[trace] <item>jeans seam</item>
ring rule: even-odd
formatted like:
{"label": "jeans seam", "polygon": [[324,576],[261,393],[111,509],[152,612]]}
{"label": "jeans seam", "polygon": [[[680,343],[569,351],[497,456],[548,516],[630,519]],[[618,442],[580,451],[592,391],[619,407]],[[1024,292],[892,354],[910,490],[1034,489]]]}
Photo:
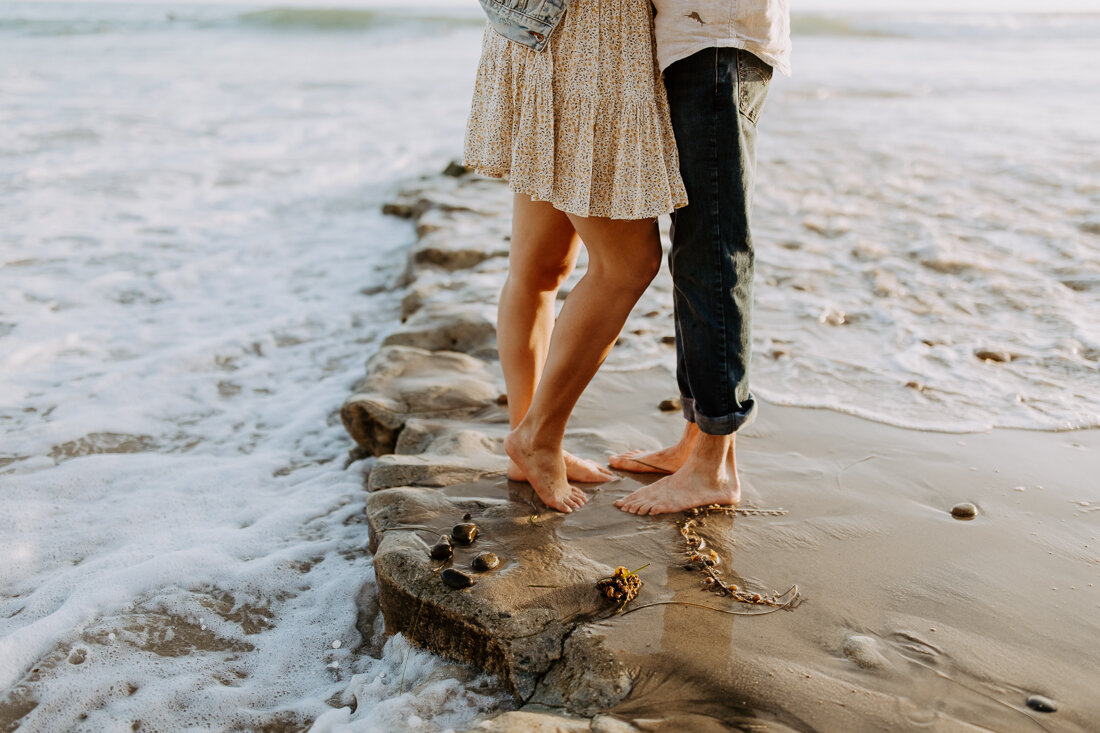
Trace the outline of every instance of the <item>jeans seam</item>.
{"label": "jeans seam", "polygon": [[[716,301],[719,307],[721,369],[723,374],[728,374],[730,365],[728,352],[727,333],[728,326],[724,298],[726,290],[726,274],[723,261],[724,246],[722,236],[720,201],[720,189],[718,138],[719,115],[721,109],[719,68],[720,53],[717,47],[714,52],[715,64],[715,95],[711,129],[712,173],[715,238],[712,244],[716,257],[717,284],[718,290]],[[722,395],[722,414],[728,414],[730,405],[728,380],[723,380],[721,389]]]}

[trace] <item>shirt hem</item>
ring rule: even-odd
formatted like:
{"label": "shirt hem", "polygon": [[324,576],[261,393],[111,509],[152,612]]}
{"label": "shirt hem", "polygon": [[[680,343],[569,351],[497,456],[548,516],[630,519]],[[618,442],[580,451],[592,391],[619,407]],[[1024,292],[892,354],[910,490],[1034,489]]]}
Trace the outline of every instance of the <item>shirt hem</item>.
{"label": "shirt hem", "polygon": [[738,39],[704,39],[697,43],[685,46],[670,55],[663,55],[658,52],[660,67],[662,72],[675,62],[686,58],[700,51],[710,48],[737,48],[750,52],[777,70],[785,77],[791,77],[791,71],[789,63],[783,58],[752,46],[746,42]]}

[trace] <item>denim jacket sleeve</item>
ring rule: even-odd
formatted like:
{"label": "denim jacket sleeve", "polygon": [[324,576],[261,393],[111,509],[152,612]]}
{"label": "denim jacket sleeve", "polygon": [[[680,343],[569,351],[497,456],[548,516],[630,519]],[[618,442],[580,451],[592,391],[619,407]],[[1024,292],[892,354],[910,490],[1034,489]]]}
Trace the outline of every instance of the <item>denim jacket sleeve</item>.
{"label": "denim jacket sleeve", "polygon": [[552,33],[566,12],[568,0],[479,0],[482,7],[495,31],[507,38],[537,51],[545,50]]}

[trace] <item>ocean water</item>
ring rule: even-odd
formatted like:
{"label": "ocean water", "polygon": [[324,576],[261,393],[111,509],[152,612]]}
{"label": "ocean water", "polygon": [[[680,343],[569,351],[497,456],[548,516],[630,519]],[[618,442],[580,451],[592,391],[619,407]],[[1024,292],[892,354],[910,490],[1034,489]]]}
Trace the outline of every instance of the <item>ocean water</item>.
{"label": "ocean water", "polygon": [[[170,5],[10,3],[0,6],[0,568],[0,730],[198,730],[441,731],[510,704],[494,680],[386,637],[372,608],[373,578],[362,515],[362,462],[351,463],[337,408],[362,373],[362,362],[397,321],[398,303],[387,287],[398,278],[413,231],[378,210],[403,182],[436,171],[458,154],[482,31],[477,13]],[[832,407],[890,422],[944,430],[1009,426],[1056,430],[1100,423],[1100,16],[914,16],[798,18],[794,79],[776,79],[762,120],[756,222],[759,269],[754,366],[756,390],[775,402]]]}

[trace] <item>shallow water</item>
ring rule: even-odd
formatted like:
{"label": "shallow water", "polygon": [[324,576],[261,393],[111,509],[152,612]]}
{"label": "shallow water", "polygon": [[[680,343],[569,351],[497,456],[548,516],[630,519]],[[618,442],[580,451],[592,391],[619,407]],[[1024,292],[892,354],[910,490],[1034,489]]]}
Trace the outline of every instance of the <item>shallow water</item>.
{"label": "shallow water", "polygon": [[[329,709],[326,700],[354,688],[365,730],[389,730],[418,711],[427,725],[447,728],[502,699],[489,682],[415,651],[399,688],[406,647],[357,630],[356,595],[373,582],[362,511],[362,463],[346,465],[349,442],[335,411],[361,374],[363,361],[396,318],[396,301],[383,287],[403,269],[410,228],[378,213],[397,178],[435,170],[452,154],[462,126],[479,28],[450,24],[440,46],[391,27],[320,36],[298,26],[271,32],[250,9],[196,8],[193,20],[165,21],[164,8],[19,6],[35,20],[12,32],[10,18],[0,24],[0,95],[5,99],[0,147],[2,246],[0,261],[0,534],[5,551],[0,575],[0,730],[21,718],[25,730],[121,730],[140,720],[145,729],[299,729]],[[454,89],[430,110],[418,89]]]}
{"label": "shallow water", "polygon": [[[385,642],[374,618],[357,627],[356,594],[372,595],[372,571],[362,524],[361,462],[346,465],[349,443],[335,411],[361,374],[363,360],[396,321],[399,306],[385,287],[398,277],[412,233],[406,224],[381,217],[378,208],[404,180],[436,170],[458,153],[481,31],[477,19],[400,18],[373,12],[218,7],[7,3],[0,12],[0,431],[0,728],[122,730],[139,720],[148,728],[302,728],[319,716],[318,730],[441,730],[507,703],[490,680],[413,651],[399,638]],[[810,23],[797,43],[795,78],[776,80],[762,124],[757,222],[759,262],[756,389],[774,402],[831,406],[897,423],[949,429],[994,425],[1051,428],[1100,424],[1100,206],[1097,22],[1033,26],[922,18],[844,21],[842,30]],[[984,362],[974,351],[1007,352],[1011,362]]]}
{"label": "shallow water", "polygon": [[1099,16],[1081,16],[1073,26],[1059,16],[1042,25],[1030,20],[962,18],[948,22],[931,18],[865,22],[864,27],[912,34],[908,37],[801,38],[796,77],[775,83],[762,123],[755,219],[761,275],[757,288],[755,383],[762,396],[787,404],[831,407],[897,424],[949,430],[998,426],[1052,429],[1100,426],[1100,85]]}

